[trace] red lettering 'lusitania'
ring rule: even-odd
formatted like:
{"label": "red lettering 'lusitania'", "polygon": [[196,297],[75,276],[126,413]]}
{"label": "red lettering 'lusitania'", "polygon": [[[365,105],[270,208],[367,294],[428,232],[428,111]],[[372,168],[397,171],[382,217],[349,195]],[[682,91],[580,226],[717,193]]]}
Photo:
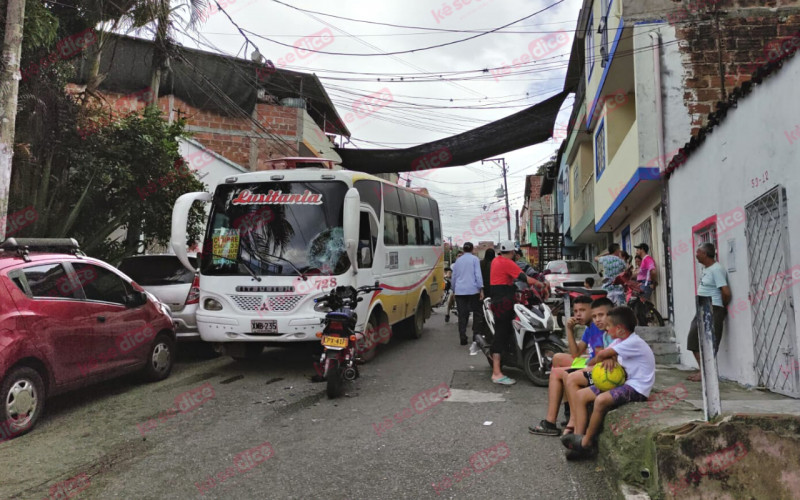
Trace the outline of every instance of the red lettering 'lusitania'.
{"label": "red lettering 'lusitania'", "polygon": [[288,194],[272,190],[265,194],[254,194],[248,190],[242,190],[232,202],[234,205],[249,204],[301,204],[318,205],[322,204],[322,194],[312,193],[307,190],[302,194]]}

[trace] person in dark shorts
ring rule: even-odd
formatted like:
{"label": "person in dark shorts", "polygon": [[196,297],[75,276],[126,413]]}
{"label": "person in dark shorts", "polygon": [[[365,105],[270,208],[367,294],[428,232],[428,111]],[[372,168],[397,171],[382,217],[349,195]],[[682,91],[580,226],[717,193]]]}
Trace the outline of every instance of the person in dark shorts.
{"label": "person in dark shorts", "polygon": [[499,249],[499,255],[492,261],[490,277],[492,310],[495,317],[495,334],[491,346],[493,365],[492,379],[493,383],[504,385],[514,385],[516,381],[504,375],[501,370],[501,355],[513,331],[512,322],[515,316],[513,307],[516,288],[515,281],[520,280],[544,290],[544,284],[524,274],[513,260],[515,249],[514,242],[509,240],[501,242]]}
{"label": "person in dark shorts", "polygon": [[[605,415],[610,410],[631,402],[643,402],[647,400],[655,380],[655,358],[650,346],[635,333],[636,321],[635,314],[628,306],[620,306],[609,310],[606,324],[609,334],[614,340],[609,347],[601,351],[588,363],[593,366],[601,362],[606,369],[611,371],[617,363],[626,370],[626,379],[625,384],[603,393],[592,383],[590,371],[579,371],[568,376],[567,389],[576,422],[575,433],[562,436],[562,444],[570,450],[582,453],[590,453],[596,450],[596,438],[602,428]],[[588,407],[591,402],[595,405],[589,420]]]}
{"label": "person in dark shorts", "polygon": [[[697,296],[712,297],[712,305],[714,332],[714,351],[716,356],[722,338],[724,323],[727,313],[726,307],[731,299],[731,292],[728,284],[726,270],[715,260],[716,254],[715,246],[710,243],[703,243],[696,249],[696,258],[704,267],[701,279],[697,289]],[[697,321],[696,315],[691,324],[687,340],[687,349],[692,351],[699,367],[701,363]],[[691,381],[701,381],[701,371],[686,378]]]}
{"label": "person in dark shorts", "polygon": [[[564,390],[568,375],[587,366],[588,361],[607,346],[604,343],[605,315],[613,306],[612,302],[604,297],[593,302],[589,296],[579,296],[573,302],[574,313],[567,323],[566,328],[570,353],[559,353],[554,356],[549,380],[548,395],[548,408],[546,417],[536,425],[529,426],[529,432],[533,434],[552,436],[559,436],[561,432],[556,424],[559,410],[564,394]],[[573,428],[569,426],[570,415],[568,403],[565,403],[565,433],[573,433]],[[580,324],[586,327],[581,340],[576,342],[574,337],[575,326]],[[598,318],[598,322],[593,322],[594,317]]]}

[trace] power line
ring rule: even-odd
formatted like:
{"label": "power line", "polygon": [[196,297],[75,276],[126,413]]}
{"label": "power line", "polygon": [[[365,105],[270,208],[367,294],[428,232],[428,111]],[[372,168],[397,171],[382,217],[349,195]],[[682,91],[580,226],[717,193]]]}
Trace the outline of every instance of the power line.
{"label": "power line", "polygon": [[[552,8],[564,2],[566,0],[558,0],[558,1],[534,13],[507,24],[495,29],[477,34],[463,39],[409,50],[390,52],[383,54],[365,54],[345,53],[321,51],[307,48],[303,50],[310,52],[331,55],[341,56],[364,57],[372,57],[386,55],[396,55],[419,52],[440,48],[457,44],[472,40],[492,33],[512,25],[516,23],[535,16]],[[287,47],[294,48],[294,46],[259,35],[248,30],[242,30],[252,35],[272,42],[279,45]],[[273,1],[301,11],[303,10],[283,3],[276,0]]]}
{"label": "power line", "polygon": [[[428,31],[433,31],[441,33],[451,32],[456,33],[466,33],[473,32],[485,34],[490,34],[534,16],[535,14],[520,19],[499,28],[488,30],[454,30],[442,28],[435,28],[401,25],[356,19],[304,9],[285,3],[279,0],[271,0],[274,2],[307,14],[313,14],[354,22],[375,25],[394,27],[408,29],[416,29]],[[562,2],[558,2],[547,9],[556,5]]]}

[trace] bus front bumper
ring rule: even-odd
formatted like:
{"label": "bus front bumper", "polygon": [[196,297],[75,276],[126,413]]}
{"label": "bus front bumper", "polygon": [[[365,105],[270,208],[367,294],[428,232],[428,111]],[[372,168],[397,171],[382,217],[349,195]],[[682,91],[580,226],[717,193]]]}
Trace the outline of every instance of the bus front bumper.
{"label": "bus front bumper", "polygon": [[[317,341],[316,333],[321,331],[324,315],[305,317],[265,318],[233,318],[221,316],[214,316],[198,312],[196,316],[197,324],[202,340],[208,342],[294,342]],[[268,321],[277,321],[277,333],[254,333],[251,326],[253,321],[261,322]]]}

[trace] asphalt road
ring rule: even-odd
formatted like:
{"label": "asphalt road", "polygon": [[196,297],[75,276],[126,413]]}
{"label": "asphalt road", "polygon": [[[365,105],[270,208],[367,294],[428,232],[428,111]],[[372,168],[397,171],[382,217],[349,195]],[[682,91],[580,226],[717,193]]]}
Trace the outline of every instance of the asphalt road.
{"label": "asphalt road", "polygon": [[[41,499],[55,493],[60,483],[79,476],[85,489],[72,498],[93,499],[419,499],[423,498],[607,500],[614,497],[595,462],[567,462],[558,438],[529,435],[527,425],[545,415],[547,389],[533,387],[519,371],[507,370],[519,383],[509,388],[492,385],[488,365],[482,356],[469,356],[466,347],[459,346],[455,323],[444,323],[442,314],[433,314],[421,340],[392,339],[371,362],[361,367],[361,378],[345,387],[346,396],[328,401],[324,384],[311,382],[314,370],[310,353],[295,349],[267,349],[257,363],[238,363],[228,358],[208,360],[196,355],[183,355],[169,379],[157,384],[141,384],[132,376],[48,400],[47,412],[31,434],[0,444],[0,498]],[[443,384],[454,389],[451,399],[488,402],[459,402],[450,400],[424,408],[431,398],[416,395]],[[194,409],[187,406],[169,413],[186,392],[206,385],[205,395]],[[496,463],[484,461],[491,451]]]}

